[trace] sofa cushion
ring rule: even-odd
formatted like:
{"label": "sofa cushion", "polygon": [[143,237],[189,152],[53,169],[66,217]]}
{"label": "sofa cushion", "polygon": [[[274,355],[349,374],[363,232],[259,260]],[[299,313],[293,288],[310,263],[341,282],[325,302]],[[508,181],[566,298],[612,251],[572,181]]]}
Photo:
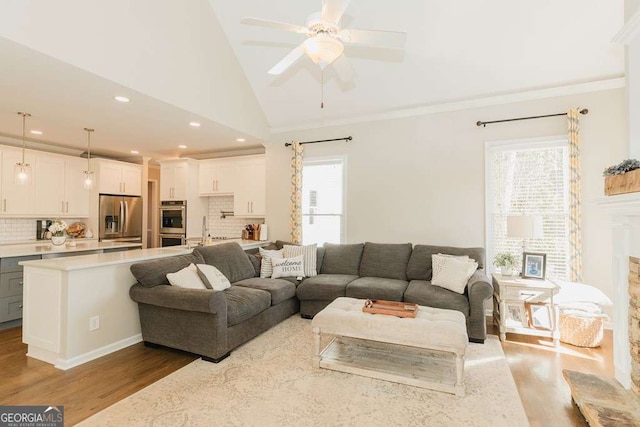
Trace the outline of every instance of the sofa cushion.
{"label": "sofa cushion", "polygon": [[360,265],[359,274],[362,277],[373,277],[403,280],[407,279],[406,271],[408,262],[412,252],[412,243],[400,244],[382,244],[366,242],[364,248]]}
{"label": "sofa cushion", "polygon": [[346,296],[349,297],[364,299],[379,299],[391,301],[402,301],[405,290],[408,286],[408,282],[403,280],[374,277],[361,277],[348,284],[346,290]]}
{"label": "sofa cushion", "polygon": [[195,253],[162,258],[136,263],[130,266],[130,270],[137,281],[145,287],[152,287],[160,285],[169,285],[166,275],[169,273],[174,273],[192,264],[197,264],[205,262],[200,254]]}
{"label": "sofa cushion", "polygon": [[207,264],[213,265],[225,275],[229,280],[232,283],[256,276],[256,272],[251,262],[240,245],[236,242],[230,242],[221,244],[203,247],[198,247],[194,249],[194,253],[199,253]]}
{"label": "sofa cushion", "polygon": [[324,259],[319,273],[326,274],[358,275],[364,244],[340,244],[324,243]]}
{"label": "sofa cushion", "polygon": [[266,291],[243,286],[237,286],[233,285],[224,291],[227,301],[227,326],[232,326],[240,323],[254,316],[270,307],[271,301],[270,293]]}
{"label": "sofa cushion", "polygon": [[235,286],[243,286],[255,289],[263,290],[269,292],[271,296],[271,305],[275,305],[290,298],[295,297],[296,293],[296,286],[289,281],[281,279],[259,278],[250,278],[234,283]]}
{"label": "sofa cushion", "polygon": [[484,269],[485,261],[485,252],[484,248],[467,248],[440,246],[419,245],[415,245],[408,263],[406,272],[408,280],[431,280],[432,276],[432,254],[466,255],[477,262],[479,269]]}
{"label": "sofa cushion", "polygon": [[255,275],[258,276],[260,275],[261,265],[261,258],[259,255],[255,254],[247,254],[248,259],[249,259],[253,266],[254,267]]}
{"label": "sofa cushion", "polygon": [[444,309],[452,309],[462,312],[467,318],[469,315],[469,302],[466,293],[464,295],[433,285],[429,281],[417,280],[413,280],[409,284],[404,294],[404,301],[414,303],[425,306]]}
{"label": "sofa cushion", "polygon": [[341,296],[345,296],[345,290],[347,285],[354,280],[358,279],[358,275],[326,274],[319,274],[318,276],[304,279],[298,287],[296,293],[299,300],[316,300],[331,301],[336,298]]}

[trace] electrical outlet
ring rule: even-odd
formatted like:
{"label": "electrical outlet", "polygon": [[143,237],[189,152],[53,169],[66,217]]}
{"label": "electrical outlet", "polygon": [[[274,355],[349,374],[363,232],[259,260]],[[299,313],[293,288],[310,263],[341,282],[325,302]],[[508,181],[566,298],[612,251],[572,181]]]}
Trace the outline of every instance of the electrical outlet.
{"label": "electrical outlet", "polygon": [[92,331],[96,330],[100,328],[100,317],[98,316],[94,316],[89,319],[89,330]]}

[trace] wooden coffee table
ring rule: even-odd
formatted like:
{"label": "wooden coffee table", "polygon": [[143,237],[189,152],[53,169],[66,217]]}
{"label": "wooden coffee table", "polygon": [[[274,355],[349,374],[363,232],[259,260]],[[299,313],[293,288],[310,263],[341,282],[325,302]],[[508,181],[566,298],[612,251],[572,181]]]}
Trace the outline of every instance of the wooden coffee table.
{"label": "wooden coffee table", "polygon": [[[457,311],[418,306],[416,318],[401,318],[388,315],[363,313],[364,300],[340,297],[316,315],[311,323],[315,337],[316,355],[314,362],[316,367],[328,369],[436,390],[464,397],[464,356],[468,342],[464,315]],[[321,337],[322,333],[336,335],[325,348],[321,350]]]}

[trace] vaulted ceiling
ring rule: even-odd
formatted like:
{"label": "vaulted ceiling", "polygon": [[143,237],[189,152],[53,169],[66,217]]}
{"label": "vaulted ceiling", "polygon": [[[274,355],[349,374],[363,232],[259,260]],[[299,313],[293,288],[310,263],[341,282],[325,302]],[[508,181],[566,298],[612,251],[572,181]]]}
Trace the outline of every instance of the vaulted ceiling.
{"label": "vaulted ceiling", "polygon": [[[341,24],[346,27],[404,31],[408,34],[404,51],[348,45],[344,51],[355,74],[351,81],[340,81],[330,67],[321,76],[319,68],[304,57],[279,77],[266,72],[304,39],[304,35],[239,24],[242,17],[249,16],[304,25],[308,15],[321,9],[321,0],[184,0],[180,2],[146,0],[78,1],[13,0],[0,3],[0,58],[0,139],[14,139],[21,132],[15,111],[26,110],[33,114],[33,127],[42,127],[45,135],[29,137],[35,141],[82,149],[85,141],[82,126],[96,127],[95,144],[102,150],[126,155],[133,149],[154,158],[259,146],[274,131],[366,117],[386,112],[616,78],[624,75],[624,49],[610,41],[624,22],[624,0],[541,0],[533,2],[459,0],[453,3],[440,0],[351,0]],[[133,99],[128,105],[114,104],[112,96],[124,93]],[[203,123],[199,129],[188,127],[189,120]],[[325,109],[319,108],[323,89]],[[234,140],[240,136],[248,140],[242,144]],[[177,150],[179,143],[190,147],[186,150]]]}

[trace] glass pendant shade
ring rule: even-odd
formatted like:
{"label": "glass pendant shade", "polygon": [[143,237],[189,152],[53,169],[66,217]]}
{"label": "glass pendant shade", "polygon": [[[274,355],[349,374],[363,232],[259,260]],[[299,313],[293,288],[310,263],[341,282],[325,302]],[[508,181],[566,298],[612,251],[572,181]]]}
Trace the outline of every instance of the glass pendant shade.
{"label": "glass pendant shade", "polygon": [[87,151],[87,170],[83,171],[82,178],[82,182],[83,188],[89,190],[95,188],[95,175],[94,171],[92,171],[90,166],[91,152],[90,137],[92,132],[94,132],[94,129],[88,128],[83,128],[87,133],[88,140]]}
{"label": "glass pendant shade", "polygon": [[341,42],[330,36],[323,34],[319,34],[306,40],[303,44],[303,50],[308,57],[322,69],[334,62],[344,51],[344,47]]}
{"label": "glass pendant shade", "polygon": [[22,116],[22,161],[15,164],[14,169],[14,180],[16,184],[27,185],[31,182],[32,173],[30,164],[25,162],[25,152],[26,140],[25,136],[26,126],[26,118],[31,116],[31,114],[23,112],[17,112],[18,115]]}

